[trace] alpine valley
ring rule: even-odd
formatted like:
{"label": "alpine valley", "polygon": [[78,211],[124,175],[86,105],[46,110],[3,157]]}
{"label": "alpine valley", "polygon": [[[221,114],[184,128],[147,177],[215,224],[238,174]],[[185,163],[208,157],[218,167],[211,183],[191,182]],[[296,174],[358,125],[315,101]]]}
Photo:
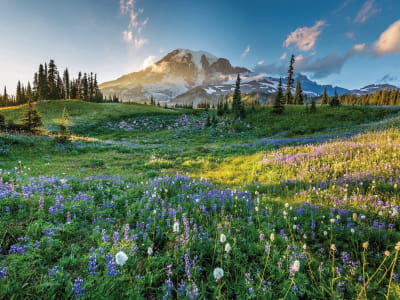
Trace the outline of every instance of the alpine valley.
{"label": "alpine valley", "polygon": [[[241,91],[254,96],[262,103],[271,102],[270,95],[277,91],[279,78],[270,76],[264,73],[257,73],[243,67],[234,67],[227,58],[219,58],[205,51],[194,51],[186,49],[176,49],[166,55],[156,63],[140,71],[127,74],[115,80],[102,83],[99,88],[106,97],[116,95],[124,102],[137,102],[142,103],[150,101],[151,97],[157,102],[171,106],[177,104],[192,104],[196,107],[199,103],[204,102],[215,104],[224,96],[233,92],[237,75],[239,72],[242,80]],[[300,80],[303,92],[308,97],[320,97],[325,87],[329,96],[334,94],[335,88],[339,95],[348,93],[357,95],[368,94],[383,89],[399,88],[388,84],[372,84],[356,90],[350,90],[340,87],[329,85],[321,85],[302,74],[295,74],[295,81]],[[282,78],[283,85],[287,84],[286,79]]]}

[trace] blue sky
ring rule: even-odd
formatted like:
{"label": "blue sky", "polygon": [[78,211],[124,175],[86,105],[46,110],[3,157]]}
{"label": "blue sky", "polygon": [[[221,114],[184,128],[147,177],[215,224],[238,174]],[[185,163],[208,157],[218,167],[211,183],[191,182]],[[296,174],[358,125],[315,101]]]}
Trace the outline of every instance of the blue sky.
{"label": "blue sky", "polygon": [[114,79],[124,74],[135,71],[162,58],[165,54],[177,48],[207,51],[219,57],[226,57],[234,64],[270,74],[285,76],[290,54],[297,55],[295,71],[301,71],[320,83],[327,83],[348,88],[358,88],[371,83],[386,82],[400,86],[400,0],[341,0],[333,1],[310,0],[304,1],[292,0],[280,1],[258,0],[91,0],[0,0],[0,88],[5,85],[13,93],[17,80],[31,81],[38,64],[53,58],[61,70],[67,66],[74,75],[80,70],[97,72],[100,82]]}

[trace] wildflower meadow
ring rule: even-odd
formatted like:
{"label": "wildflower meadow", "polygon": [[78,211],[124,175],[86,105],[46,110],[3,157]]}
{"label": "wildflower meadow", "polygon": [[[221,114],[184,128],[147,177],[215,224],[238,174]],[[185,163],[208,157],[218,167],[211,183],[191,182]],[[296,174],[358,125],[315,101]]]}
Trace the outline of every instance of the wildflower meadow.
{"label": "wildflower meadow", "polygon": [[[368,123],[355,121],[350,127],[332,127],[333,133],[307,124],[315,134],[295,135],[275,125],[284,136],[274,135],[275,143],[260,140],[260,130],[264,125],[256,121],[264,112],[260,110],[242,124],[241,130],[229,125],[229,119],[219,119],[214,126],[204,126],[207,113],[181,113],[147,117],[123,116],[117,120],[100,121],[105,131],[101,134],[90,124],[85,132],[95,140],[85,140],[82,134],[66,145],[55,145],[50,137],[32,136],[22,139],[16,135],[4,134],[0,146],[0,157],[3,161],[0,176],[0,299],[399,299],[400,249],[399,189],[400,179],[398,114],[393,112]],[[316,135],[330,135],[326,139],[308,140]],[[84,130],[84,123],[76,121],[77,132]]]}

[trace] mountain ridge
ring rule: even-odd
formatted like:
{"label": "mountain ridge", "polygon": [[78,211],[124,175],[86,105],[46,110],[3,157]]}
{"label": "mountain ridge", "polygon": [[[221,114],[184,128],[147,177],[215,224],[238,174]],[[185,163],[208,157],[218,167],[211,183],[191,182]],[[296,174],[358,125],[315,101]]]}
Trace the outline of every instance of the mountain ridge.
{"label": "mountain ridge", "polygon": [[[117,95],[123,101],[130,101],[143,102],[147,101],[152,97],[157,101],[182,104],[185,100],[195,104],[201,99],[215,103],[223,96],[232,92],[235,84],[237,73],[240,73],[242,79],[241,90],[246,93],[259,92],[270,94],[277,91],[279,79],[263,73],[256,73],[246,68],[232,66],[229,60],[225,58],[219,58],[208,52],[180,48],[172,51],[152,65],[139,71],[126,74],[114,80],[102,83],[100,88],[105,96]],[[319,84],[302,74],[295,74],[294,79],[300,80],[304,94],[311,97],[316,97],[321,95],[325,87],[329,96],[336,91],[339,95],[347,93],[359,95],[373,92],[380,89],[398,87],[387,84],[372,84],[359,89],[351,90],[336,86]],[[284,87],[286,83],[285,77],[283,83]]]}

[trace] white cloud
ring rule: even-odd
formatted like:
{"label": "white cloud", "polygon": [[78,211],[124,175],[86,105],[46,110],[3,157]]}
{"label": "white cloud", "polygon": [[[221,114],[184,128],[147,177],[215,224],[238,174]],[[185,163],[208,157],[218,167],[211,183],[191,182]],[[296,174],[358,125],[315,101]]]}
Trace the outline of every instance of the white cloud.
{"label": "white cloud", "polygon": [[148,40],[143,38],[135,38],[134,40],[134,44],[136,48],[140,48],[144,45],[148,43]]}
{"label": "white cloud", "polygon": [[375,7],[374,6],[374,0],[369,0],[365,2],[355,18],[354,22],[357,23],[363,23],[365,22],[381,10]]}
{"label": "white cloud", "polygon": [[310,27],[304,27],[298,28],[294,31],[288,35],[287,39],[284,42],[284,47],[288,47],[293,44],[300,50],[304,51],[308,51],[313,48],[318,37],[321,33],[321,28],[326,25],[325,21],[320,20],[316,22],[314,26]]}
{"label": "white cloud", "polygon": [[248,46],[247,44],[247,46],[244,51],[243,50],[242,57],[243,57],[247,56],[251,49],[249,44]]}
{"label": "white cloud", "polygon": [[374,54],[377,56],[393,53],[400,53],[400,20],[398,20],[392,24],[380,35],[379,39],[375,42],[374,48]]}
{"label": "white cloud", "polygon": [[128,30],[124,30],[122,34],[123,34],[123,40],[126,42],[131,42],[133,39],[132,32]]}
{"label": "white cloud", "polygon": [[[331,53],[323,57],[317,58],[315,53],[311,53],[307,55],[299,55],[295,57],[295,64],[294,66],[295,72],[304,72],[309,73],[314,78],[323,78],[335,73],[340,74],[342,68],[347,60],[358,54],[365,49],[365,44],[360,44],[352,47],[352,48],[342,55],[339,55],[335,53]],[[279,64],[260,65],[262,66],[256,65],[254,69],[257,72],[262,72],[276,74],[285,74],[287,70],[287,63],[282,60]]]}
{"label": "white cloud", "polygon": [[257,64],[257,65],[261,65],[264,64],[264,60],[260,60],[262,61],[258,61]]}
{"label": "white cloud", "polygon": [[133,9],[135,0],[120,0],[120,10],[122,14],[126,14],[127,13],[132,9]]}
{"label": "white cloud", "polygon": [[155,61],[155,58],[157,57],[153,56],[148,56],[144,61],[142,65],[142,69],[146,69],[146,68],[151,66],[154,65]]}
{"label": "white cloud", "polygon": [[141,20],[140,17],[144,12],[144,10],[139,8],[138,10],[135,6],[136,0],[120,0],[120,10],[122,15],[129,15],[129,20],[128,29],[123,32],[123,41],[133,44],[137,48],[141,48],[144,44],[148,43],[148,39],[144,38],[140,36],[145,25],[147,25],[149,18],[145,18],[144,20]]}
{"label": "white cloud", "polygon": [[363,44],[358,44],[354,45],[353,49],[356,51],[364,51],[366,49],[366,45],[365,43]]}
{"label": "white cloud", "polygon": [[282,54],[280,58],[281,60],[285,60],[287,56],[287,53],[286,52]]}

